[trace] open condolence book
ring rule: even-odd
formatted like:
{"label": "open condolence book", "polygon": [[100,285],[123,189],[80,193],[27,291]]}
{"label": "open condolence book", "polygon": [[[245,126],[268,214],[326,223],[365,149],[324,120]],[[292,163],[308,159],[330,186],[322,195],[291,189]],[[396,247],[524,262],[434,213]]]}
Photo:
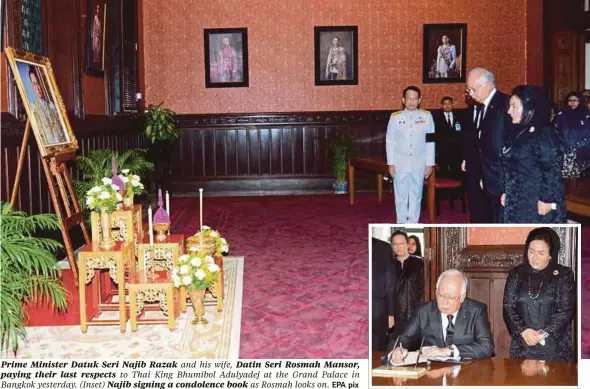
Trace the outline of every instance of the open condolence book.
{"label": "open condolence book", "polygon": [[[425,374],[427,370],[425,367],[414,367],[416,363],[416,359],[418,358],[418,351],[413,351],[408,353],[404,361],[400,363],[394,363],[387,366],[386,365],[380,366],[372,370],[372,375],[379,377],[395,377],[418,378]],[[421,353],[418,363],[427,363],[427,358]]]}

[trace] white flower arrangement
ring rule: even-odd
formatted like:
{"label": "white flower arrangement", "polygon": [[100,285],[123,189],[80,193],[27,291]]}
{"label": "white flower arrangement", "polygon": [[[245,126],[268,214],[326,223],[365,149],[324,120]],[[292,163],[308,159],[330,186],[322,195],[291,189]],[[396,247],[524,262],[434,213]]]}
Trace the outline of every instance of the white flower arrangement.
{"label": "white flower arrangement", "polygon": [[144,191],[144,186],[141,182],[141,178],[137,175],[131,174],[129,169],[122,169],[120,176],[121,180],[125,183],[125,196],[128,197],[135,195],[141,195]]}
{"label": "white flower arrangement", "polygon": [[116,207],[117,203],[122,201],[122,196],[117,192],[120,190],[118,186],[113,184],[111,179],[106,177],[101,179],[102,185],[95,186],[88,191],[86,195],[86,204],[90,210],[100,211],[102,208],[106,208],[106,213],[112,213]]}
{"label": "white flower arrangement", "polygon": [[220,274],[220,267],[214,263],[214,258],[211,256],[199,256],[193,253],[181,255],[178,259],[178,265],[173,268],[172,275],[172,279],[175,287],[179,289],[182,285],[187,288],[191,286],[199,290],[204,290],[210,287],[215,282],[216,282]]}
{"label": "white flower arrangement", "polygon": [[227,239],[222,238],[219,232],[212,229],[208,226],[203,225],[201,230],[193,236],[198,238],[202,237],[205,238],[209,237],[214,239],[215,245],[215,251],[214,256],[218,257],[222,255],[222,253],[229,253],[229,245],[226,240]]}

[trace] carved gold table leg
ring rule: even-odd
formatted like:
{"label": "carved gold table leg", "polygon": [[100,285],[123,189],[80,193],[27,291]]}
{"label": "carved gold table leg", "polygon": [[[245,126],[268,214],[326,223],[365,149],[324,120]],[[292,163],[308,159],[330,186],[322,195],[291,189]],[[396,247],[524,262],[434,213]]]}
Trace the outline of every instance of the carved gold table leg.
{"label": "carved gold table leg", "polygon": [[169,285],[166,290],[167,301],[168,319],[168,325],[170,330],[173,331],[175,328],[175,320],[174,297],[174,288],[173,284],[169,284]]}
{"label": "carved gold table leg", "polygon": [[87,331],[86,303],[86,297],[85,293],[86,289],[86,265],[85,260],[78,260],[79,272],[79,280],[78,287],[79,291],[79,295],[80,313],[79,311],[80,319],[80,325],[82,333],[86,333]]}
{"label": "carved gold table leg", "polygon": [[129,288],[129,297],[130,313],[131,331],[134,332],[137,330],[137,308],[136,299],[137,297],[135,289],[131,288]]}

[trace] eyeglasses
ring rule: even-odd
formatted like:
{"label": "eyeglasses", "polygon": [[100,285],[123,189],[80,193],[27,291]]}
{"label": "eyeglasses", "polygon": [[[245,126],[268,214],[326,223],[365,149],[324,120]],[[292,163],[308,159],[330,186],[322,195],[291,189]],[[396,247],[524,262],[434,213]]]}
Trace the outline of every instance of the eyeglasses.
{"label": "eyeglasses", "polygon": [[443,295],[437,292],[436,295],[438,298],[444,301],[447,301],[451,303],[455,303],[459,301],[460,297],[461,296],[456,297],[452,297],[445,295]]}
{"label": "eyeglasses", "polygon": [[579,102],[579,99],[568,99],[568,102]]}

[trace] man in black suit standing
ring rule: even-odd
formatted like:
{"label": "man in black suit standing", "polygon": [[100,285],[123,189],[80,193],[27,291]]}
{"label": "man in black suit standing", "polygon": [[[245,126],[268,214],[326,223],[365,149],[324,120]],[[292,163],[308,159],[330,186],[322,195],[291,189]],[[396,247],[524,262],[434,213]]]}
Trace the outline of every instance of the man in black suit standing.
{"label": "man in black suit standing", "polygon": [[461,177],[459,169],[461,164],[460,157],[457,152],[460,148],[460,136],[462,128],[458,115],[453,110],[453,98],[449,96],[444,96],[441,100],[441,111],[433,114],[435,125],[436,155],[436,160],[438,167],[437,176],[453,178],[459,179]]}
{"label": "man in black suit standing", "polygon": [[422,306],[416,313],[400,337],[397,346],[394,351],[395,339],[388,345],[388,352],[393,351],[390,356],[393,363],[400,363],[407,356],[408,349],[416,349],[424,338],[424,344],[423,354],[428,358],[480,359],[493,357],[494,351],[493,337],[489,325],[486,305],[478,301],[466,298],[467,288],[467,280],[463,273],[455,269],[451,269],[442,273],[437,281],[436,292],[436,299]]}
{"label": "man in black suit standing", "polygon": [[395,267],[391,245],[374,237],[372,239],[372,350],[385,350],[387,345],[387,332],[394,324],[395,301],[396,281]]}
{"label": "man in black suit standing", "polygon": [[[509,97],[496,89],[494,73],[482,68],[473,68],[467,76],[467,92],[475,104],[469,111],[472,115],[471,128],[466,132],[465,143],[467,158],[463,161],[462,169],[467,171],[467,183],[470,206],[471,223],[499,223],[503,221],[503,208],[500,202],[500,198],[504,190],[502,167],[500,157],[502,150],[502,139],[505,127],[512,122],[508,114]],[[484,191],[485,199],[478,192],[477,185]]]}

